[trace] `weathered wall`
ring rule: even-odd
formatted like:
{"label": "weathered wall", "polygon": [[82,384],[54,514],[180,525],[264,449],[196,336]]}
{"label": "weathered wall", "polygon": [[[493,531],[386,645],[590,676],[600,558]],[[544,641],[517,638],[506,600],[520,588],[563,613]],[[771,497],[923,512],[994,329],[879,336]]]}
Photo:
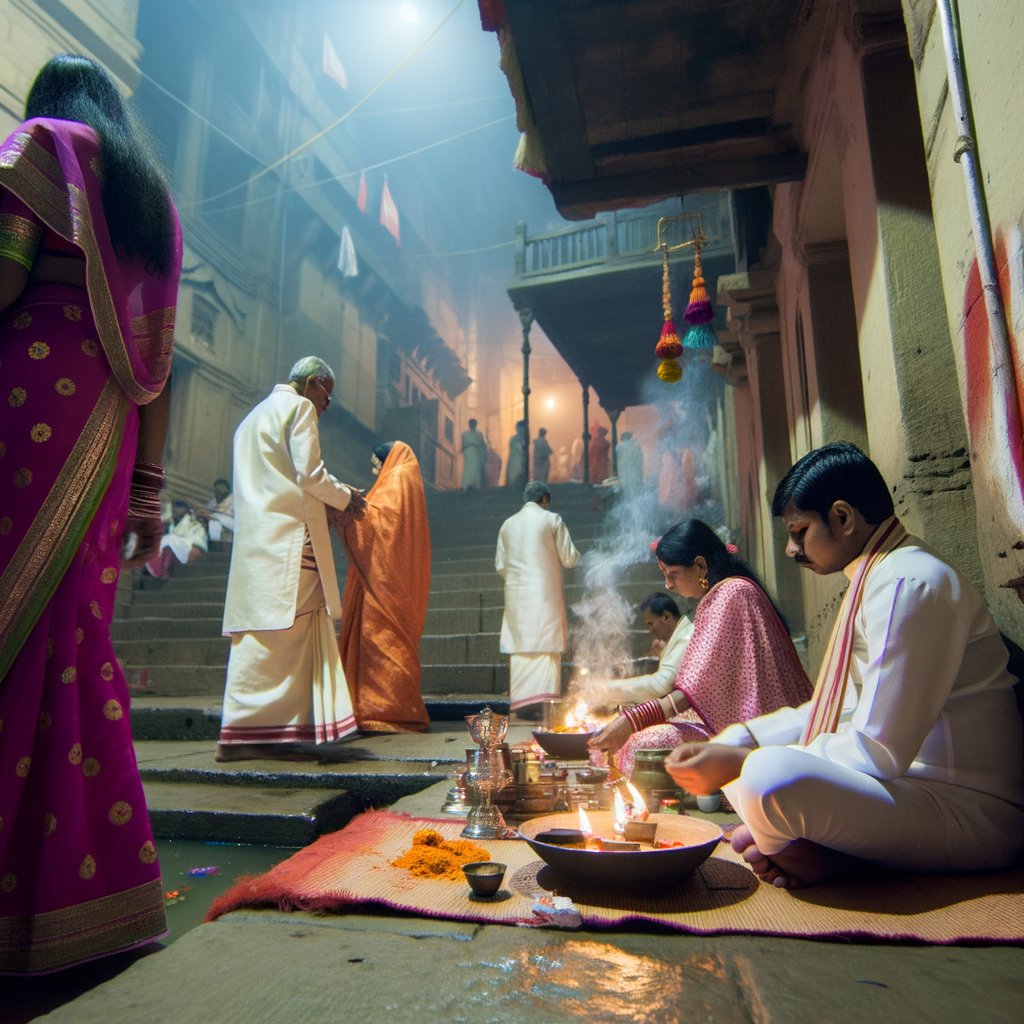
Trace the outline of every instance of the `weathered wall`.
{"label": "weathered wall", "polygon": [[939,17],[933,0],[903,0],[913,63],[936,232],[946,315],[952,328],[959,393],[970,432],[970,454],[979,515],[978,541],[985,595],[1002,630],[1019,644],[1024,644],[1024,606],[1007,583],[1024,576],[1024,512],[1021,499],[1022,474],[1020,413],[1021,337],[1024,308],[1024,246],[1021,227],[1024,214],[1024,136],[1018,127],[1024,102],[1024,7],[1016,0],[960,0],[959,9],[963,52],[988,216],[997,241],[997,252],[1014,351],[1009,393],[1005,405],[994,391],[988,329],[978,286],[974,244],[961,166],[953,160],[958,133],[949,96]]}

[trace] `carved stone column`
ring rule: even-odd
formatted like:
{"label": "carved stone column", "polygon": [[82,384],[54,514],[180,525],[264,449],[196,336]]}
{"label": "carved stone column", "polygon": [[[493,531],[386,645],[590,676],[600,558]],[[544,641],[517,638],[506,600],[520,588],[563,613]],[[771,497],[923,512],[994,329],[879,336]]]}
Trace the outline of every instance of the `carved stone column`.
{"label": "carved stone column", "polygon": [[584,382],[582,386],[583,420],[583,480],[584,484],[590,484],[589,455],[589,446],[591,438],[589,431],[589,384]]}
{"label": "carved stone column", "polygon": [[522,386],[523,402],[523,419],[525,430],[525,449],[524,454],[525,478],[528,483],[531,479],[530,466],[531,447],[529,417],[529,396],[531,392],[529,384],[529,362],[531,351],[529,336],[533,318],[532,309],[528,307],[523,307],[517,310],[522,327],[523,341],[522,351],[523,357],[523,382]]}

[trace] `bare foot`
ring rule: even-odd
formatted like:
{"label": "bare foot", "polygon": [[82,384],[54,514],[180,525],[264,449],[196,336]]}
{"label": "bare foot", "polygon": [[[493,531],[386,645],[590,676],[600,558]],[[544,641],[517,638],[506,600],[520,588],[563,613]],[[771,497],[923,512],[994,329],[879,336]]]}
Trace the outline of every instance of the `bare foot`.
{"label": "bare foot", "polygon": [[855,858],[804,839],[797,839],[770,857],[764,855],[757,847],[749,828],[745,825],[739,825],[733,833],[731,843],[733,850],[741,854],[756,875],[764,881],[771,883],[777,887],[793,889],[820,884],[844,873],[860,862]]}

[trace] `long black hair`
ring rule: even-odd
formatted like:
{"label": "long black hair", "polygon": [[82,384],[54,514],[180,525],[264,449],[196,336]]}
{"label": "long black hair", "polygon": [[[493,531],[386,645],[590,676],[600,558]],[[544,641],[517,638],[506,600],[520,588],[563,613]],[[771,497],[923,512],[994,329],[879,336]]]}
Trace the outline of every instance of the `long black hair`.
{"label": "long black hair", "polygon": [[[736,553],[730,552],[715,532],[705,523],[698,519],[690,519],[672,527],[660,539],[655,550],[656,557],[665,566],[691,567],[698,556],[703,558],[707,566],[707,577],[709,588],[729,577],[743,577],[753,582],[771,599],[760,580],[746,562]],[[772,604],[784,624],[785,620],[773,600]]]}
{"label": "long black hair", "polygon": [[380,442],[373,448],[372,453],[382,463],[382,468],[396,441]]}
{"label": "long black hair", "polygon": [[114,251],[123,263],[143,263],[148,271],[165,277],[170,268],[174,232],[167,183],[149,152],[144,130],[125,104],[113,80],[99,64],[80,55],[60,54],[49,60],[38,73],[26,101],[26,120],[41,117],[81,122],[92,128],[99,137],[103,165],[102,184],[103,209]]}

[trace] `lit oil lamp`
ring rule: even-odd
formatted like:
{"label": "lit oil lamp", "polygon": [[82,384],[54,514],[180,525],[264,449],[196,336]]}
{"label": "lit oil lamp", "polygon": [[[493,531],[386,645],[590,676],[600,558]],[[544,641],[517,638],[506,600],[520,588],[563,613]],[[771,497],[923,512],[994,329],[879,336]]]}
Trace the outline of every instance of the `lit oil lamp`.
{"label": "lit oil lamp", "polygon": [[584,848],[592,850],[604,850],[604,845],[603,840],[598,836],[594,836],[592,827],[589,818],[581,804],[578,809],[580,829],[584,837]]}

